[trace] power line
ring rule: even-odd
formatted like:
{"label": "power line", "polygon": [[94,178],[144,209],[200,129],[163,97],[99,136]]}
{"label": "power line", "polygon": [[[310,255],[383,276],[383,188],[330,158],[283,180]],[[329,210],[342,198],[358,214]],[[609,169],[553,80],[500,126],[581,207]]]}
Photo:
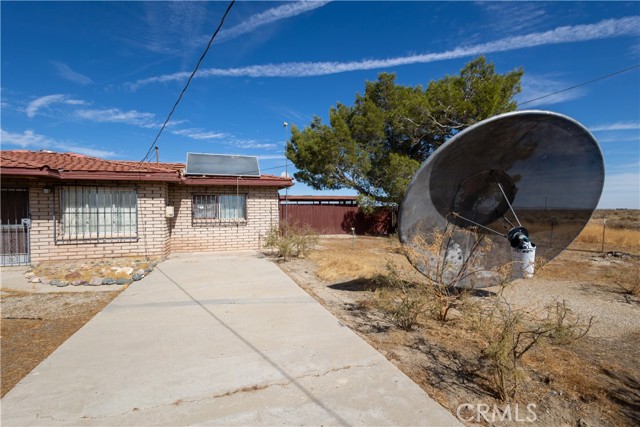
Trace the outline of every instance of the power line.
{"label": "power line", "polygon": [[211,37],[206,48],[202,54],[189,78],[188,79],[178,98],[155,138],[141,162],[141,163],[147,160],[161,134],[175,111],[189,85],[209,50],[212,43],[222,26],[228,14],[235,2],[235,0],[231,0],[217,28]]}
{"label": "power line", "polygon": [[609,74],[602,76],[596,78],[558,91],[529,100],[522,102],[518,104],[520,106],[526,104],[531,103],[535,101],[549,97],[583,86],[621,74],[634,69],[640,67],[640,63],[632,66]]}

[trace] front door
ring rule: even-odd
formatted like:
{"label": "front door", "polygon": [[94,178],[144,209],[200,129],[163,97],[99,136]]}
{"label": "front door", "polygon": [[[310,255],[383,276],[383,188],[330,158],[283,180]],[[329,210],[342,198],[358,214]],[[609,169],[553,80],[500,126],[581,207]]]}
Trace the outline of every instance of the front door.
{"label": "front door", "polygon": [[30,264],[30,236],[29,194],[27,189],[2,188],[0,192],[1,193],[0,206],[0,265],[4,266]]}

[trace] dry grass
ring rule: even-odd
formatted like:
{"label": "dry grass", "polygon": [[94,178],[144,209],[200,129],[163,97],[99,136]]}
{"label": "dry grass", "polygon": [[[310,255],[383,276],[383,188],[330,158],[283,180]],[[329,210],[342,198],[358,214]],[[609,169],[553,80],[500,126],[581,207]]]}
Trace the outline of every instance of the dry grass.
{"label": "dry grass", "polygon": [[345,279],[370,279],[377,275],[386,273],[387,260],[392,263],[401,262],[406,263],[406,258],[401,253],[401,247],[397,239],[392,238],[368,237],[360,236],[355,239],[320,239],[320,249],[312,252],[308,257],[319,265],[316,274],[322,280],[333,282]]}
{"label": "dry grass", "polygon": [[[614,228],[607,225],[605,232],[605,246],[608,247],[631,248],[636,247],[640,247],[640,230]],[[577,242],[586,243],[602,243],[603,231],[603,224],[592,221],[583,230],[576,240]]]}

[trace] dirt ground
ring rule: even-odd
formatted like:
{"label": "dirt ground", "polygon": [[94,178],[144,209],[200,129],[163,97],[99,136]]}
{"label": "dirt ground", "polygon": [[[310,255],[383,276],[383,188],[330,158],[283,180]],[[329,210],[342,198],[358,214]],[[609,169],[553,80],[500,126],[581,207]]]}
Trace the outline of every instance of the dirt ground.
{"label": "dirt ground", "polygon": [[116,297],[120,291],[60,293],[33,293],[3,290],[0,302],[0,308],[2,315],[0,345],[1,371],[1,395],[3,396],[16,384],[50,354]]}
{"label": "dirt ground", "polygon": [[[579,243],[539,270],[534,278],[517,280],[506,288],[505,297],[515,306],[541,308],[553,301],[564,301],[580,319],[594,318],[594,324],[586,337],[568,346],[540,345],[524,356],[525,377],[516,399],[507,403],[499,400],[483,365],[482,348],[487,345],[458,318],[442,323],[426,316],[420,318],[418,327],[410,331],[401,330],[371,306],[374,287],[370,278],[385,273],[389,261],[400,272],[409,276],[415,273],[400,250],[396,238],[359,237],[355,239],[321,239],[317,248],[305,259],[297,259],[279,264],[285,272],[340,319],[395,364],[441,404],[455,415],[462,404],[461,419],[466,425],[521,425],[550,426],[635,426],[640,424],[640,339],[640,297],[626,292],[620,284],[640,276],[638,257],[615,253],[603,254],[586,250]],[[479,416],[477,404],[502,409],[511,408],[511,419]],[[531,408],[536,416],[526,410],[528,404],[535,404]],[[519,407],[520,415],[514,417],[514,407]],[[489,288],[484,290],[488,295],[498,290]]]}

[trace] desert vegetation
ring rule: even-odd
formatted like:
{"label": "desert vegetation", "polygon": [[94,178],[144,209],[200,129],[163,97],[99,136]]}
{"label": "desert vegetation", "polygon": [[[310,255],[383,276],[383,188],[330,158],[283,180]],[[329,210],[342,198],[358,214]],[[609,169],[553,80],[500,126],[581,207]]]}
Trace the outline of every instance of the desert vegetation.
{"label": "desert vegetation", "polygon": [[[637,403],[640,399],[640,366],[635,355],[640,348],[640,298],[637,293],[640,261],[632,240],[609,241],[606,253],[584,246],[588,227],[569,249],[537,271],[534,279],[508,280],[509,269],[500,272],[506,279],[495,287],[479,289],[459,289],[438,279],[438,264],[432,266],[436,273],[429,278],[420,274],[408,263],[404,249],[395,238],[321,239],[306,259],[280,264],[298,283],[414,380],[433,397],[455,414],[460,405],[534,405],[538,425],[572,425],[605,426],[636,425],[640,420]],[[512,420],[504,420],[496,425],[518,425]],[[463,411],[464,421],[473,418],[473,414]]]}

